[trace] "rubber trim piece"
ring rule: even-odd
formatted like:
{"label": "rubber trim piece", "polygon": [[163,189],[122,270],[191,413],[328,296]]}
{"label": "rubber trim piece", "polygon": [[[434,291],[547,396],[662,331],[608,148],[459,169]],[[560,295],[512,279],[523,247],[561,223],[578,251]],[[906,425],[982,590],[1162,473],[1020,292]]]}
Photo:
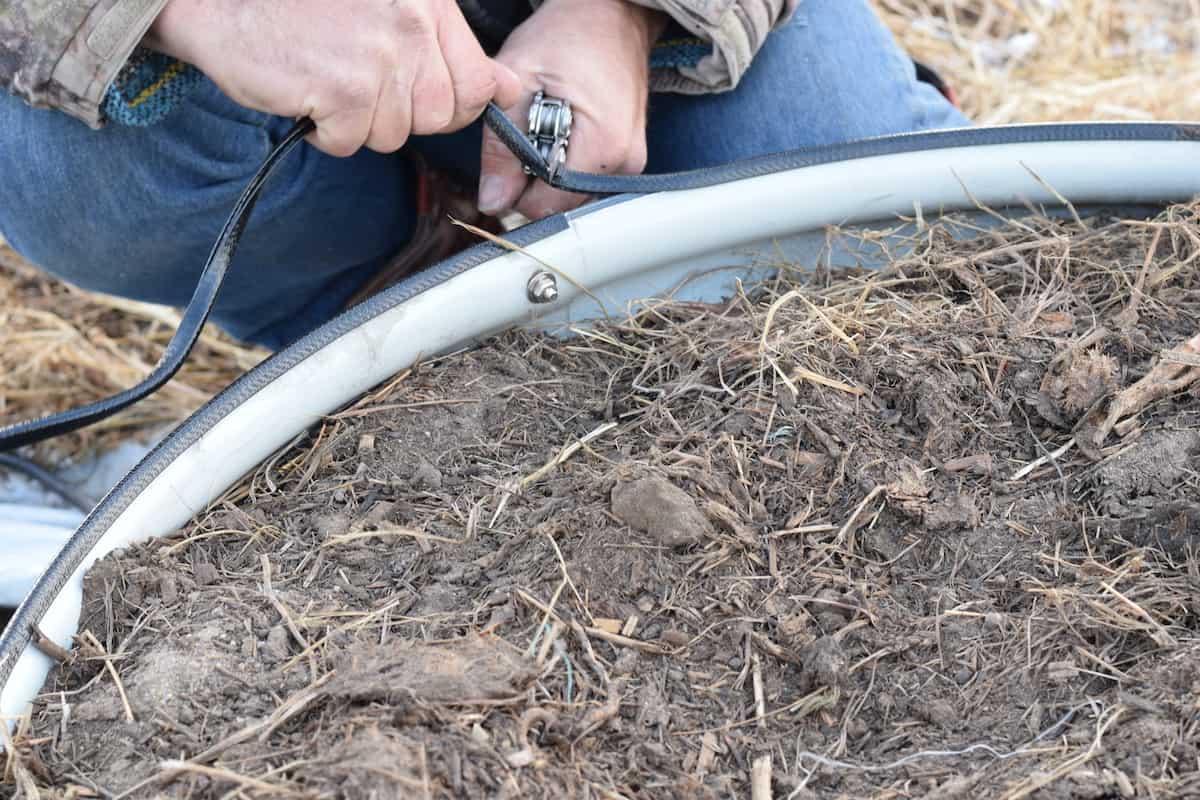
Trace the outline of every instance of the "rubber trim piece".
{"label": "rubber trim piece", "polygon": [[840,161],[920,151],[1005,144],[1136,140],[1143,141],[1200,141],[1200,126],[1180,123],[1072,123],[1006,126],[987,128],[967,128],[886,136],[757,157],[715,167],[682,172],[629,176],[586,173],[562,168],[552,180],[544,160],[522,132],[499,110],[489,106],[483,118],[506,146],[541,179],[560,189],[588,194],[648,193],[702,188],[784,171]]}

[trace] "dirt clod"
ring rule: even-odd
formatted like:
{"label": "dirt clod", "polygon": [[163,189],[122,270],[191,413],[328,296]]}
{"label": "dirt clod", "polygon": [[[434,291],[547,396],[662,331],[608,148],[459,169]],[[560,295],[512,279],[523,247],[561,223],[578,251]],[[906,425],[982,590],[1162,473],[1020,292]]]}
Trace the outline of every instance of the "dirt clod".
{"label": "dirt clod", "polygon": [[646,533],[663,545],[669,547],[685,547],[698,544],[713,535],[713,529],[707,518],[697,507],[695,499],[663,478],[655,475],[616,484],[612,491],[612,511],[616,517],[636,530]]}
{"label": "dirt clod", "polygon": [[336,665],[336,677],[329,687],[331,695],[357,701],[414,701],[430,704],[471,705],[489,701],[511,699],[524,690],[536,675],[535,666],[503,642],[493,638],[472,637],[441,644],[404,642],[370,648],[359,647],[348,652]]}

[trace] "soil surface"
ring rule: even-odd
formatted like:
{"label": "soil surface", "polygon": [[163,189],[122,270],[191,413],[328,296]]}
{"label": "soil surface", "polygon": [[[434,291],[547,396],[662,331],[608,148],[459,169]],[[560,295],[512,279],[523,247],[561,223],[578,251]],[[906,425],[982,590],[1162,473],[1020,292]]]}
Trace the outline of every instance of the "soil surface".
{"label": "soil surface", "polygon": [[7,759],[5,791],[56,797],[975,798],[1198,797],[1200,790],[1200,566],[1193,551],[1200,520],[1200,288],[1197,210],[1180,206],[1151,221],[1025,222],[993,232],[950,221],[920,230],[909,253],[878,273],[792,272],[721,305],[665,304],[567,340],[513,332],[476,349],[419,365],[314,429],[176,535],[109,556],[89,573],[78,658],[56,670]]}

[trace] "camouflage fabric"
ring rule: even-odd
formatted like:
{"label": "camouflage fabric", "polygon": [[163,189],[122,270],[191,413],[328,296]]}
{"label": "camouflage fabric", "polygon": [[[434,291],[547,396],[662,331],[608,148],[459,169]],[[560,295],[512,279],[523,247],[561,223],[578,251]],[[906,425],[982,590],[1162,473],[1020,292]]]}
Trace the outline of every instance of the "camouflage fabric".
{"label": "camouflage fabric", "polygon": [[[640,5],[665,12],[698,40],[708,45],[698,60],[687,58],[679,59],[667,57],[652,62],[651,86],[654,91],[699,94],[727,91],[735,87],[771,31],[789,21],[802,0],[628,0]],[[696,53],[695,45],[686,41],[677,42],[680,51]],[[532,0],[536,7],[542,0]]]}
{"label": "camouflage fabric", "polygon": [[35,106],[57,108],[96,126],[102,123],[100,105],[109,86],[164,4],[166,0],[0,0],[0,83]]}

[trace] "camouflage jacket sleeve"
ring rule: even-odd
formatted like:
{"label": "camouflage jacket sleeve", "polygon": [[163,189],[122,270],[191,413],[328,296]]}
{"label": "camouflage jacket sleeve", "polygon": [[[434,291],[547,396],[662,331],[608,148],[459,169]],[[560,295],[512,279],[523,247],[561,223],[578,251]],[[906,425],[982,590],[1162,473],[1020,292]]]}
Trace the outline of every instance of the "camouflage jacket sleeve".
{"label": "camouflage jacket sleeve", "polygon": [[706,44],[707,48],[697,51],[688,49],[686,43],[661,42],[652,58],[652,86],[653,90],[693,94],[727,91],[735,87],[772,30],[786,23],[795,11],[801,0],[631,0],[641,5],[664,11],[685,29]]}
{"label": "camouflage jacket sleeve", "polygon": [[167,0],[0,0],[0,84],[35,106],[60,109],[96,128],[102,121],[100,106],[110,85]]}

